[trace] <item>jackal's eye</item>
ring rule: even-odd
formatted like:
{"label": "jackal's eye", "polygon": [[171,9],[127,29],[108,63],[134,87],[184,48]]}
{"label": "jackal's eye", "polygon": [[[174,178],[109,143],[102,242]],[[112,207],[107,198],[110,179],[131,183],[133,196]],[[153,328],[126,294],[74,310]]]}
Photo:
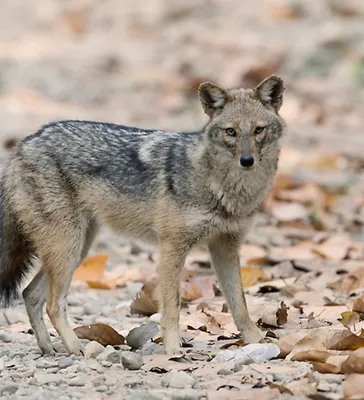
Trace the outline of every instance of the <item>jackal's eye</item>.
{"label": "jackal's eye", "polygon": [[255,134],[259,134],[263,132],[265,128],[266,127],[259,126],[257,127],[256,127],[254,132]]}
{"label": "jackal's eye", "polygon": [[230,136],[234,137],[236,136],[236,132],[235,129],[231,128],[227,128],[226,131],[226,133]]}

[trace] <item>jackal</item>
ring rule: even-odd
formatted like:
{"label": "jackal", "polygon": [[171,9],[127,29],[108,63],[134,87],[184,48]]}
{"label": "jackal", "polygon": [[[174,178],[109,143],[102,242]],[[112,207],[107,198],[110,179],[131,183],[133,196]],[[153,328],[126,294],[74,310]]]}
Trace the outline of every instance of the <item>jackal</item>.
{"label": "jackal", "polygon": [[209,121],[201,131],[185,133],[141,129],[114,124],[84,121],[60,121],[43,126],[38,132],[25,138],[17,147],[2,176],[0,198],[0,299],[6,307],[16,295],[18,287],[36,257],[41,261],[41,269],[23,292],[27,312],[40,349],[46,354],[54,354],[50,337],[43,319],[44,305],[51,321],[58,332],[68,352],[76,354],[82,353],[82,345],[69,324],[66,312],[67,296],[74,270],[86,256],[101,223],[105,223],[117,233],[157,244],[160,248],[159,282],[161,321],[165,350],[170,354],[179,350],[180,277],[186,255],[193,246],[202,242],[207,244],[216,273],[237,327],[246,342],[259,342],[263,334],[249,316],[240,277],[239,248],[255,214],[262,204],[270,188],[276,171],[280,148],[279,140],[285,125],[278,112],[282,104],[284,87],[282,79],[272,75],[253,89],[224,89],[207,81],[199,87],[199,97]]}

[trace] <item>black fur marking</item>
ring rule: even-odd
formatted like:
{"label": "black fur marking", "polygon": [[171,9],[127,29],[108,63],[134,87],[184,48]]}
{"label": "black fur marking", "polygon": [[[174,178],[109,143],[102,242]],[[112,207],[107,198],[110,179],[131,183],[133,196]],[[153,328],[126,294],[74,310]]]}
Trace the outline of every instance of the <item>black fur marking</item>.
{"label": "black fur marking", "polygon": [[18,223],[15,217],[7,205],[2,182],[0,185],[0,306],[8,307],[13,300],[17,298],[17,289],[22,280],[32,266],[32,262],[34,254],[33,248],[21,231]]}

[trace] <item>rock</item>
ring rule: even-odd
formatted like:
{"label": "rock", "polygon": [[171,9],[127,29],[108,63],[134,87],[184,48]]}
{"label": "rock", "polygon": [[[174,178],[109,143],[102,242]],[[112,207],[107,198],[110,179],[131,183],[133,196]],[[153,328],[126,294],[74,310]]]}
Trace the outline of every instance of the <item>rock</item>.
{"label": "rock", "polygon": [[101,365],[108,368],[112,366],[112,362],[104,360],[104,361],[101,362]]}
{"label": "rock", "polygon": [[227,369],[221,368],[223,369],[219,369],[217,372],[218,375],[228,375],[232,374],[232,371]]}
{"label": "rock", "polygon": [[67,296],[67,300],[68,306],[73,307],[79,307],[83,306],[85,302],[84,295],[74,294]]}
{"label": "rock", "polygon": [[113,364],[120,363],[121,359],[121,352],[119,351],[114,350],[107,355],[106,360],[107,361],[112,363]]}
{"label": "rock", "polygon": [[102,393],[107,391],[108,390],[108,386],[104,385],[103,385],[96,387],[95,391],[96,390],[97,392],[101,392]]}
{"label": "rock", "polygon": [[131,370],[139,370],[143,364],[143,357],[138,354],[131,352],[122,352],[121,361],[124,368]]}
{"label": "rock", "polygon": [[168,387],[179,389],[183,389],[187,387],[192,387],[194,383],[194,378],[183,371],[172,371],[164,375],[161,382],[163,386]]}
{"label": "rock", "polygon": [[72,358],[68,357],[63,357],[58,360],[58,367],[62,369],[72,366],[74,364],[74,360]]}
{"label": "rock", "polygon": [[0,390],[0,393],[6,395],[4,394],[8,394],[8,395],[16,393],[19,387],[19,385],[14,383],[10,384],[8,384],[3,386]]}
{"label": "rock", "polygon": [[3,371],[5,368],[5,363],[3,358],[1,358],[0,361],[0,371]]}
{"label": "rock", "polygon": [[317,390],[320,392],[325,392],[336,393],[337,391],[338,385],[335,383],[330,383],[324,380],[320,380],[317,386]]}
{"label": "rock", "polygon": [[8,333],[4,332],[0,332],[0,342],[8,343],[12,342],[12,339]]}
{"label": "rock", "polygon": [[103,352],[105,348],[104,347],[104,346],[99,343],[95,341],[90,341],[85,347],[84,351],[85,359],[95,358]]}
{"label": "rock", "polygon": [[151,322],[149,323],[143,324],[140,326],[135,328],[130,331],[126,338],[126,343],[134,349],[142,348],[144,344],[155,336],[159,331],[158,326],[156,322]]}
{"label": "rock", "polygon": [[161,397],[153,395],[150,393],[146,391],[137,391],[133,393],[128,397],[128,400],[161,400]]}
{"label": "rock", "polygon": [[35,382],[38,384],[43,385],[53,383],[53,384],[57,384],[61,382],[61,377],[55,374],[49,374],[37,372],[34,374]]}
{"label": "rock", "polygon": [[177,391],[173,391],[171,394],[171,399],[174,400],[207,400],[207,394],[201,391],[192,389],[184,389],[183,391],[179,390]]}
{"label": "rock", "polygon": [[29,323],[29,320],[27,316],[23,313],[19,311],[13,310],[7,310],[4,312],[4,316],[6,320],[9,325],[15,324],[20,322],[21,323]]}
{"label": "rock", "polygon": [[115,350],[113,346],[109,345],[105,347],[104,348],[103,352],[99,354],[96,358],[99,361],[105,361],[110,353],[114,352]]}
{"label": "rock", "polygon": [[54,360],[50,360],[42,358],[38,360],[35,365],[37,369],[38,368],[43,369],[48,369],[56,367],[58,367],[58,362]]}
{"label": "rock", "polygon": [[66,382],[70,386],[77,386],[75,387],[85,386],[87,382],[88,381],[86,377],[82,376],[77,376],[73,378],[72,378]]}

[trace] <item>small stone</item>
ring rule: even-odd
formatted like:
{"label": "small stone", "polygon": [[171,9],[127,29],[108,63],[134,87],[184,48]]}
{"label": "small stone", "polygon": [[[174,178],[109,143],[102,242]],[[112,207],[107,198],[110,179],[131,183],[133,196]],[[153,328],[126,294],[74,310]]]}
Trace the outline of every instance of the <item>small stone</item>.
{"label": "small stone", "polygon": [[5,368],[5,363],[3,358],[1,358],[0,361],[0,371],[3,371]]}
{"label": "small stone", "polygon": [[108,390],[108,386],[104,385],[103,385],[96,387],[95,391],[96,390],[97,392],[101,392],[102,393],[107,391]]}
{"label": "small stone", "polygon": [[58,367],[58,362],[54,360],[49,360],[42,358],[37,361],[35,365],[36,367],[37,368],[46,369],[55,368],[53,367]]}
{"label": "small stone", "polygon": [[322,380],[320,380],[317,386],[317,390],[320,392],[328,392],[333,393],[337,391],[338,385],[334,383],[330,383],[326,381]]}
{"label": "small stone", "polygon": [[106,361],[111,362],[113,364],[120,363],[121,357],[121,352],[116,350],[114,351],[109,353],[106,358]]}
{"label": "small stone", "polygon": [[80,376],[82,377],[75,376],[77,377],[72,378],[66,382],[70,386],[80,387],[81,386],[85,386],[87,382],[87,379],[88,378]]}
{"label": "small stone", "polygon": [[95,387],[103,385],[105,381],[105,377],[103,376],[98,376],[92,379],[92,385]]}
{"label": "small stone", "polygon": [[112,366],[112,362],[104,360],[104,361],[101,362],[101,365],[108,368]]}
{"label": "small stone", "polygon": [[16,393],[19,387],[17,384],[14,383],[3,386],[0,390],[1,394],[12,394]]}
{"label": "small stone", "polygon": [[9,325],[15,324],[20,322],[21,323],[29,323],[29,320],[27,316],[23,313],[19,311],[13,310],[7,310],[4,312],[4,316],[6,320]]}
{"label": "small stone", "polygon": [[75,294],[73,295],[69,295],[67,298],[67,302],[70,307],[74,307],[83,306],[84,302],[85,302],[84,295]]}
{"label": "small stone", "polygon": [[122,352],[121,359],[122,364],[126,369],[133,370],[139,370],[143,364],[143,357],[138,354],[131,352]]}
{"label": "small stone", "polygon": [[41,385],[48,384],[52,383],[57,384],[61,382],[61,377],[57,375],[53,374],[48,374],[36,372],[34,375],[35,381],[36,383]]}
{"label": "small stone", "polygon": [[182,389],[188,387],[192,387],[194,383],[194,378],[183,371],[171,371],[163,376],[162,381],[161,381],[163,386],[168,387],[179,389]]}
{"label": "small stone", "polygon": [[232,374],[232,371],[227,369],[221,368],[223,369],[219,369],[217,372],[218,375],[228,375]]}
{"label": "small stone", "polygon": [[137,391],[133,393],[128,397],[128,400],[161,400],[161,397],[153,395],[151,393],[144,391]]}
{"label": "small stone", "polygon": [[0,342],[9,343],[13,340],[12,339],[8,333],[4,332],[0,332]]}
{"label": "small stone", "polygon": [[193,389],[186,389],[182,391],[180,390],[171,392],[171,399],[174,400],[207,400],[207,394],[201,391]]}
{"label": "small stone", "polygon": [[156,322],[151,322],[149,323],[145,323],[140,326],[135,328],[130,331],[126,338],[126,343],[134,349],[137,349],[143,347],[143,345],[156,335],[160,331]]}
{"label": "small stone", "polygon": [[74,364],[74,360],[72,358],[68,357],[63,357],[58,360],[58,367],[62,369],[65,368],[72,366]]}
{"label": "small stone", "polygon": [[103,352],[105,348],[104,347],[104,346],[99,343],[95,341],[90,341],[85,347],[84,351],[85,359],[95,358]]}

